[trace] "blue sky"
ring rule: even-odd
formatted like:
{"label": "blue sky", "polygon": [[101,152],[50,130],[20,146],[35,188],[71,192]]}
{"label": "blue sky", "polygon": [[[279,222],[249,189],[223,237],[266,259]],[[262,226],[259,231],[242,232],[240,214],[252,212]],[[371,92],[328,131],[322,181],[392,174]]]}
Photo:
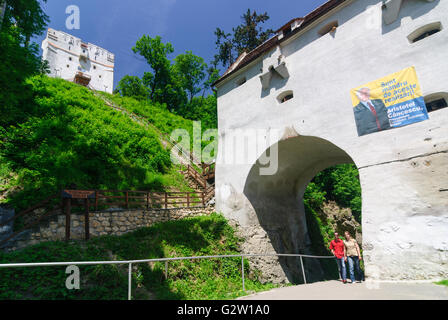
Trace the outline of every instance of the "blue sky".
{"label": "blue sky", "polygon": [[[217,26],[228,32],[241,22],[241,16],[250,8],[258,13],[267,12],[270,17],[265,26],[275,30],[293,18],[303,16],[322,4],[325,0],[230,0],[133,0],[49,0],[42,5],[46,13],[50,18],[49,27],[66,32],[102,47],[115,54],[115,87],[121,78],[127,74],[141,76],[148,67],[141,57],[134,55],[131,49],[135,43],[144,33],[152,37],[160,34],[163,42],[170,42],[174,46],[175,52],[168,58],[173,59],[176,55],[191,50],[195,54],[204,58],[206,62],[211,61],[216,52],[214,32]],[[68,5],[77,5],[80,10],[80,30],[68,30],[65,23],[68,16],[65,12]],[[44,36],[34,39],[39,43],[43,40]]]}

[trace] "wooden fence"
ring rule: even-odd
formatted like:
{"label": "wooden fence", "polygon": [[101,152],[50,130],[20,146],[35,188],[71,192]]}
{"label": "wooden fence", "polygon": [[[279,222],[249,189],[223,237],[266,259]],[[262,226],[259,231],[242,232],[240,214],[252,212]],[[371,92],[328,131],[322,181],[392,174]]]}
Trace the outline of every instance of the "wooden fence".
{"label": "wooden fence", "polygon": [[[21,229],[14,232],[0,242],[0,246],[20,233],[31,228],[44,219],[54,215],[63,213],[66,218],[66,240],[70,240],[70,220],[72,208],[77,208],[83,212],[85,216],[85,238],[89,240],[89,215],[91,208],[96,211],[112,208],[129,209],[144,208],[148,209],[153,208],[167,209],[178,208],[205,207],[206,203],[213,197],[214,191],[211,186],[203,192],[157,192],[126,190],[63,190],[56,194],[51,196],[35,205],[20,212],[0,225],[2,227],[20,218],[25,219],[24,225]],[[36,214],[37,209],[41,211],[41,214]]]}

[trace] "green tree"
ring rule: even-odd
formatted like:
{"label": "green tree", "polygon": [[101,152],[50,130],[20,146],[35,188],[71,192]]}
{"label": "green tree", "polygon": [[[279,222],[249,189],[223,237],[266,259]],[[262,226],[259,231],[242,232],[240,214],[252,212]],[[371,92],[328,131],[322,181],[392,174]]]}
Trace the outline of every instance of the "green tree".
{"label": "green tree", "polygon": [[220,64],[224,67],[229,67],[235,60],[238,56],[244,52],[249,52],[267,40],[274,32],[272,29],[266,29],[265,31],[261,25],[270,19],[266,12],[262,14],[257,14],[255,10],[252,13],[249,8],[246,13],[241,18],[243,22],[232,30],[233,34],[224,32],[221,28],[217,28],[215,32],[216,38],[216,44],[218,52],[215,56],[215,63]]}
{"label": "green tree", "polygon": [[234,40],[233,38],[238,55],[242,54],[244,51],[248,52],[254,49],[261,44],[267,40],[274,32],[271,28],[264,31],[260,24],[265,23],[269,18],[266,12],[258,15],[256,12],[257,11],[251,12],[249,8],[246,13],[242,16],[243,24],[240,25],[233,29],[234,35]]}
{"label": "green tree", "polygon": [[171,65],[170,61],[166,56],[174,51],[173,46],[169,43],[164,44],[159,36],[152,38],[147,35],[143,35],[136,43],[136,45],[132,48],[133,52],[139,54],[145,58],[152,71],[145,74],[144,81],[149,88],[149,96],[152,101],[157,90],[164,89],[171,81],[171,77],[170,73],[171,69]]}
{"label": "green tree", "polygon": [[180,85],[187,91],[188,95],[188,103],[190,103],[195,95],[201,91],[202,84],[206,76],[206,72],[207,66],[203,58],[195,55],[190,51],[188,51],[184,54],[178,55],[175,59],[174,69],[180,82]]}
{"label": "green tree", "polygon": [[40,34],[44,31],[48,18],[40,7],[38,0],[7,0],[3,3],[4,13],[3,21],[0,26],[0,61],[2,61],[2,65],[7,67],[0,68],[0,115],[0,126],[4,126],[15,123],[22,113],[26,113],[30,107],[28,103],[23,103],[23,100],[29,91],[25,81],[27,77],[46,71],[46,63],[42,61],[39,55],[39,48],[37,44],[30,44],[31,37]]}
{"label": "green tree", "polygon": [[139,77],[126,75],[120,80],[118,85],[115,91],[123,96],[133,97],[140,100],[147,99],[148,95],[148,90]]}
{"label": "green tree", "polygon": [[215,62],[213,61],[209,67],[207,69],[207,79],[204,83],[203,86],[202,99],[204,96],[206,91],[209,90],[213,90],[213,86],[214,82],[218,80],[220,76],[219,69],[218,71],[217,66]]}
{"label": "green tree", "polygon": [[[44,13],[38,0],[6,0],[6,4],[4,18],[4,27],[9,28],[12,24],[16,27],[23,38],[24,45],[27,47],[30,43],[31,36],[41,35],[49,21],[49,17]],[[47,2],[47,0],[43,0],[43,2]]]}
{"label": "green tree", "polygon": [[185,92],[182,87],[182,81],[168,57],[174,50],[173,46],[169,43],[163,43],[160,36],[152,38],[147,35],[143,35],[136,43],[132,50],[145,58],[151,70],[144,73],[142,80],[143,85],[148,88],[149,95],[149,99],[154,102],[165,103],[170,110],[174,110],[185,104],[187,100]]}

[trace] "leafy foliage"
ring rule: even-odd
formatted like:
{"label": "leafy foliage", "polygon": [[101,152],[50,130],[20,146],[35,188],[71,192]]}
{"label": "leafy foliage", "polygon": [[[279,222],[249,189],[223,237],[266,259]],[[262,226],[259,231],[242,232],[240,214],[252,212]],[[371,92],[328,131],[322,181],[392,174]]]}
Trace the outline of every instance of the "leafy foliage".
{"label": "leafy foliage", "polygon": [[[96,97],[87,88],[59,79],[55,79],[37,75],[26,82],[29,87],[29,95],[25,95],[21,103],[23,109],[15,124],[0,129],[0,156],[9,168],[17,174],[15,184],[21,188],[7,200],[18,209],[33,204],[41,198],[71,184],[83,189],[126,189],[163,190],[163,174],[169,173],[171,165],[169,153],[160,143],[157,133],[134,122],[127,116],[105,105],[102,99]],[[176,116],[162,118],[167,123]]]}
{"label": "leafy foliage", "polygon": [[[114,93],[118,93],[123,97],[132,97],[138,100],[146,101],[150,104],[156,104],[163,105],[172,112],[192,120],[203,120],[197,116],[204,111],[203,107],[205,101],[207,110],[211,109],[212,113],[216,115],[216,104],[213,106],[208,103],[214,99],[203,99],[207,90],[211,90],[212,83],[218,78],[218,71],[214,65],[208,66],[201,57],[194,55],[191,51],[178,55],[172,63],[167,56],[174,51],[173,46],[169,43],[163,43],[159,35],[154,38],[145,35],[140,38],[132,49],[134,52],[139,54],[146,59],[151,71],[145,72],[141,79],[135,76],[128,75],[121,79]],[[196,96],[202,91],[201,103],[194,101]],[[206,122],[215,128],[217,123],[207,119]],[[195,118],[189,118],[193,113]]]}
{"label": "leafy foliage", "polygon": [[183,117],[189,119],[196,121],[201,121],[202,127],[204,130],[207,129],[217,128],[217,100],[216,95],[210,95],[206,97],[194,97],[188,106],[182,108],[176,112]]}
{"label": "leafy foliage", "polygon": [[[345,164],[331,167],[319,173],[308,185],[304,195],[304,201],[307,225],[314,254],[323,255],[330,255],[328,247],[334,236],[335,231],[327,217],[320,209],[324,202],[330,200],[334,200],[340,207],[350,207],[355,218],[359,222],[361,222],[361,189],[358,175],[358,171],[355,165]],[[330,279],[337,277],[337,268],[333,262],[321,261],[326,276]]]}
{"label": "leafy foliage", "polygon": [[202,58],[194,55],[191,51],[187,51],[185,54],[181,54],[175,57],[175,63],[173,67],[176,73],[182,87],[187,91],[189,98],[190,103],[195,95],[201,91],[201,85],[206,75],[205,72],[207,66]]}
{"label": "leafy foliage", "polygon": [[442,280],[438,282],[436,282],[436,284],[441,285],[448,286],[448,280]]}
{"label": "leafy foliage", "polygon": [[[120,236],[105,236],[93,239],[84,245],[77,242],[66,243],[60,242],[43,243],[12,253],[0,253],[0,263],[59,261],[80,261],[119,260],[208,255],[239,254],[238,247],[241,240],[234,235],[234,231],[221,215],[213,214],[209,216],[199,217],[161,223]],[[147,299],[149,294],[158,299],[229,299],[244,295],[241,280],[241,258],[226,258],[222,259],[201,259],[168,262],[168,278],[164,277],[165,263],[136,264],[132,271],[133,291],[133,298]],[[69,291],[65,287],[65,267],[0,269],[0,299],[127,299],[127,266],[121,266],[81,266],[81,289]],[[274,288],[272,283],[262,284],[258,281],[256,270],[251,269],[246,259],[244,265],[246,277],[245,285],[247,291],[259,291]]]}
{"label": "leafy foliage", "polygon": [[120,80],[118,85],[115,90],[115,93],[118,93],[122,96],[127,97],[132,97],[139,100],[148,99],[148,88],[144,86],[142,81],[139,77],[126,75]]}
{"label": "leafy foliage", "polygon": [[38,0],[8,0],[6,3],[6,9],[2,23],[0,25],[0,58],[3,67],[0,70],[0,126],[14,123],[19,116],[24,112],[20,103],[22,97],[27,94],[28,87],[24,80],[30,76],[46,71],[45,65],[41,60],[38,54],[39,48],[37,44],[30,44],[30,38],[43,32],[46,24],[49,18],[43,13]]}
{"label": "leafy foliage", "polygon": [[146,59],[151,71],[145,72],[141,83],[148,88],[149,100],[161,103],[166,103],[171,110],[184,103],[186,99],[185,92],[182,90],[181,81],[174,70],[168,57],[174,50],[173,46],[169,43],[163,43],[160,36],[152,38],[147,35],[143,35],[136,43],[136,45],[132,48],[133,52],[139,54]]}
{"label": "leafy foliage", "polygon": [[[2,30],[14,28],[17,32],[16,35],[20,34],[21,40],[26,47],[29,45],[31,37],[37,35],[41,35],[50,19],[43,11],[39,0],[6,0],[6,8],[3,20]],[[46,3],[46,0],[42,1]]]}
{"label": "leafy foliage", "polygon": [[241,18],[243,22],[234,28],[232,28],[233,34],[227,33],[218,27],[215,32],[216,38],[216,44],[218,52],[215,56],[215,61],[216,65],[219,64],[226,68],[230,66],[234,62],[236,58],[244,52],[249,52],[267,40],[272,35],[274,31],[271,29],[264,30],[260,25],[266,22],[270,18],[266,12],[262,14],[257,14],[256,11],[251,12],[249,8],[246,13]]}
{"label": "leafy foliage", "polygon": [[359,174],[355,165],[349,164],[343,164],[326,169],[320,173],[313,179],[313,183],[316,184],[317,189],[325,193],[324,195],[327,200],[335,200],[340,206],[351,208],[353,214],[358,222],[361,222],[361,188],[359,180]]}
{"label": "leafy foliage", "polygon": [[[185,119],[183,114],[189,112],[188,117],[194,120],[202,121],[201,126],[202,133],[209,128],[215,128],[217,123],[216,112],[216,99],[213,95],[203,99],[195,97],[192,103],[196,103],[200,106],[192,109],[180,110],[181,116],[167,110],[164,105],[157,103],[153,103],[148,100],[139,100],[129,97],[122,97],[118,95],[112,95],[102,92],[101,94],[122,108],[144,118],[160,130],[163,134],[170,136],[174,129],[184,129],[189,133],[191,147],[192,145],[194,136],[193,133],[193,123],[190,119]],[[204,141],[200,141],[201,146],[204,147],[211,142]],[[195,114],[190,110],[198,110]]]}

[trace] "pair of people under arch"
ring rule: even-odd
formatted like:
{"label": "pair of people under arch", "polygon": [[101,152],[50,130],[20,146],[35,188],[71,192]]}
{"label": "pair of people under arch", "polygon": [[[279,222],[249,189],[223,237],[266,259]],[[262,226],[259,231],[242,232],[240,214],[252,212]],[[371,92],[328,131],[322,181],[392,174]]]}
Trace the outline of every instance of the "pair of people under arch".
{"label": "pair of people under arch", "polygon": [[339,235],[336,231],[334,234],[334,238],[330,244],[330,249],[332,253],[336,258],[337,263],[340,275],[343,283],[347,283],[347,272],[346,263],[348,263],[349,275],[351,282],[349,283],[361,282],[364,278],[363,273],[360,267],[360,262],[362,259],[359,246],[356,240],[352,237],[348,231],[345,231],[344,236],[346,236],[344,240],[339,238]]}

